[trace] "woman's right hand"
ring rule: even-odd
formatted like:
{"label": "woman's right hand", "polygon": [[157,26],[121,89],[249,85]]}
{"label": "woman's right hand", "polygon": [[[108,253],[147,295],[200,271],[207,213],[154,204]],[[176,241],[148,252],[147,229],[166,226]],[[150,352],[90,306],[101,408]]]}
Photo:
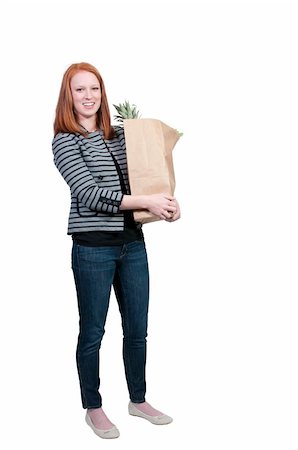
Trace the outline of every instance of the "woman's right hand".
{"label": "woman's right hand", "polygon": [[166,220],[171,219],[177,210],[176,202],[174,197],[164,193],[156,194],[147,195],[145,200],[147,204],[146,208],[150,212],[158,217],[162,220]]}
{"label": "woman's right hand", "polygon": [[151,213],[155,215],[162,220],[168,220],[173,218],[178,211],[179,213],[179,208],[174,197],[170,195],[163,193],[157,193],[159,194],[141,195],[124,195],[120,206],[120,210],[147,210]]}

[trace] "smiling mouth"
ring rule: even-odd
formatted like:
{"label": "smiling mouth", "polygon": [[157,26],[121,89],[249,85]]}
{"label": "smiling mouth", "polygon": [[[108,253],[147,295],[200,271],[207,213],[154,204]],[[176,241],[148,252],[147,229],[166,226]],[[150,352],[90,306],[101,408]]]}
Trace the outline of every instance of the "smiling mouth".
{"label": "smiling mouth", "polygon": [[82,106],[88,106],[86,107],[90,106],[94,106],[95,104],[95,102],[86,102],[82,104],[84,105]]}

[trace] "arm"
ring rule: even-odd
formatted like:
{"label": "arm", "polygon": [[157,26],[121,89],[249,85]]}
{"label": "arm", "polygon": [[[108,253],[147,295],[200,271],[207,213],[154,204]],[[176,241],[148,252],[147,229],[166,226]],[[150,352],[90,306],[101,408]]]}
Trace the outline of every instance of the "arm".
{"label": "arm", "polygon": [[81,155],[79,147],[74,136],[67,133],[61,133],[54,138],[52,146],[54,155],[54,162],[59,171],[69,186],[73,195],[77,197],[79,201],[91,210],[109,213],[118,213],[123,194],[122,193],[99,187],[89,170],[84,160]]}
{"label": "arm", "polygon": [[120,206],[120,210],[136,210],[145,209],[157,216],[162,220],[168,220],[173,221],[173,217],[177,215],[177,204],[175,198],[167,194],[161,193],[162,194],[142,195],[124,195]]}

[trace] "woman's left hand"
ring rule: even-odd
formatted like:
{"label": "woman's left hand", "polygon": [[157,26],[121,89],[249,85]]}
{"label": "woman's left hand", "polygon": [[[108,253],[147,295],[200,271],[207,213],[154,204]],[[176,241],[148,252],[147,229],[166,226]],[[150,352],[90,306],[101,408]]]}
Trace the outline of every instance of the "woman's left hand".
{"label": "woman's left hand", "polygon": [[168,222],[173,222],[177,220],[181,217],[181,214],[180,207],[178,202],[175,198],[171,201],[176,208],[176,209],[175,213],[174,211],[171,218],[167,219],[164,219]]}

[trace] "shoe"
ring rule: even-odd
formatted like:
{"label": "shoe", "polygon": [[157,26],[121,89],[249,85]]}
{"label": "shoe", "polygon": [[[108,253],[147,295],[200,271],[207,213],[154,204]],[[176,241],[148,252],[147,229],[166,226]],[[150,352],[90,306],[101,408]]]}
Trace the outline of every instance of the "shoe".
{"label": "shoe", "polygon": [[117,438],[120,436],[120,432],[119,431],[115,425],[111,428],[106,430],[101,430],[95,427],[88,413],[86,413],[86,415],[85,419],[87,424],[89,425],[96,435],[104,439],[110,439]]}
{"label": "shoe", "polygon": [[143,418],[147,420],[153,424],[160,425],[165,425],[170,423],[174,420],[171,417],[164,414],[157,416],[151,416],[144,413],[137,409],[135,405],[131,402],[129,402],[128,408],[129,414],[133,416],[137,416]]}

